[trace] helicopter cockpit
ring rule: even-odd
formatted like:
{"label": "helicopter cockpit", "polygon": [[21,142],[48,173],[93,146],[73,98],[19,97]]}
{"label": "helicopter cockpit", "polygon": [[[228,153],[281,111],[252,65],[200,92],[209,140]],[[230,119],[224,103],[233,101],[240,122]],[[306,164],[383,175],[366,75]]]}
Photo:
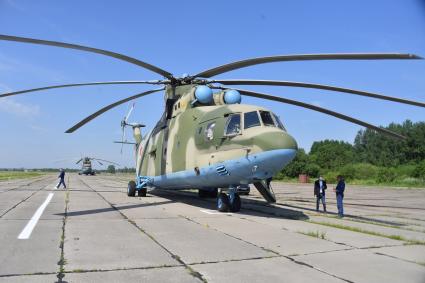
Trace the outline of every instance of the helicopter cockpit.
{"label": "helicopter cockpit", "polygon": [[[242,124],[242,119],[243,120],[243,128],[245,130],[251,128],[260,126],[271,127],[276,127],[286,132],[285,128],[277,115],[271,112],[263,110],[257,110],[243,113],[236,113],[228,115],[228,117],[225,126],[225,136],[232,136],[241,134]],[[244,117],[241,119],[242,115]]]}

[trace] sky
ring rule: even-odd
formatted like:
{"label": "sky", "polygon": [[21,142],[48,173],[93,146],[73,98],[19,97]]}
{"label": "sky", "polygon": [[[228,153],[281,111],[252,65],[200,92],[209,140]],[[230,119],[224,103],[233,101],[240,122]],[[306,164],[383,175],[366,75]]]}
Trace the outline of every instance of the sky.
{"label": "sky", "polygon": [[[204,1],[62,1],[0,0],[0,34],[28,37],[79,44],[118,52],[151,63],[179,76],[185,73],[194,74],[203,70],[230,62],[253,57],[290,54],[335,53],[363,53],[386,52],[413,53],[425,58],[425,1],[414,0],[298,1],[230,1],[226,0]],[[0,168],[77,167],[72,160],[84,156],[92,156],[117,162],[122,166],[134,167],[133,148],[127,145],[120,154],[120,146],[112,142],[121,138],[120,122],[130,105],[124,104],[102,115],[72,134],[64,134],[66,129],[103,106],[154,87],[121,85],[117,86],[92,86],[44,91],[0,99]],[[99,81],[161,79],[161,76],[131,64],[101,55],[54,47],[0,41],[0,93],[57,84]],[[331,85],[368,91],[425,102],[425,60],[351,61],[314,61],[273,63],[254,66],[215,76],[222,79],[266,79],[296,81]],[[425,109],[417,107],[341,93],[309,89],[282,87],[247,86],[243,88],[302,101],[343,113],[377,125],[387,125],[392,122],[400,123],[407,119],[417,122],[425,120]],[[309,151],[312,142],[327,139],[343,140],[352,143],[356,134],[362,127],[324,114],[290,105],[244,97],[241,103],[265,106],[280,116],[288,131],[297,141],[299,146]],[[158,93],[136,100],[136,108],[129,120],[146,124],[149,129],[157,122],[163,110],[162,94]],[[131,134],[128,130],[127,137],[131,141]]]}

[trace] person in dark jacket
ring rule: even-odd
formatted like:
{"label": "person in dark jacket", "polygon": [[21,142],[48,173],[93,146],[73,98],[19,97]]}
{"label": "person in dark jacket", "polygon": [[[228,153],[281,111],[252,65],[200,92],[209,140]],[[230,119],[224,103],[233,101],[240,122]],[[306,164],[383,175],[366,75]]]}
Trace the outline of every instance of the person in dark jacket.
{"label": "person in dark jacket", "polygon": [[58,188],[59,188],[61,184],[65,187],[63,188],[66,189],[66,185],[64,180],[65,176],[65,172],[64,169],[60,169],[60,173],[58,177],[59,179],[60,177],[60,180],[57,186],[55,187]]}
{"label": "person in dark jacket", "polygon": [[326,212],[326,204],[325,191],[327,188],[326,182],[321,175],[320,177],[319,175],[319,179],[315,181],[314,186],[314,194],[316,197],[316,211],[319,211],[319,204],[320,200],[321,200],[323,207],[324,212]]}
{"label": "person in dark jacket", "polygon": [[344,216],[343,203],[344,194],[345,188],[345,184],[343,176],[339,175],[337,178],[338,183],[335,189],[336,195],[337,205],[339,218]]}

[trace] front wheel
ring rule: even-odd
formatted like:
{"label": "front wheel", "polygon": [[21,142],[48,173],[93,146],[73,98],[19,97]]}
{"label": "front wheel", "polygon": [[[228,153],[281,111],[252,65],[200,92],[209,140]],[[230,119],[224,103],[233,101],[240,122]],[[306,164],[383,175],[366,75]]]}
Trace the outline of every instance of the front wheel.
{"label": "front wheel", "polygon": [[218,196],[217,201],[217,207],[218,211],[223,212],[227,212],[229,209],[229,200],[228,196],[224,193],[220,193]]}
{"label": "front wheel", "polygon": [[127,191],[127,195],[131,197],[134,197],[135,195],[136,189],[136,185],[135,181],[129,181]]}

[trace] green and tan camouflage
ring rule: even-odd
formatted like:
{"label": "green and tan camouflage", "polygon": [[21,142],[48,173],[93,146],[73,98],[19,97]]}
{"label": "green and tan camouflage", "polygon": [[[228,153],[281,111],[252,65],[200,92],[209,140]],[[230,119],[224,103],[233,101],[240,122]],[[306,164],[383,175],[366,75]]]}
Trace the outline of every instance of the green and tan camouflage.
{"label": "green and tan camouflage", "polygon": [[[165,97],[172,97],[171,93],[178,97],[173,106],[167,128],[160,122],[151,132],[146,134],[142,142],[136,146],[137,164],[137,174],[143,176],[157,176],[180,171],[192,170],[231,159],[236,159],[251,154],[282,148],[296,149],[297,145],[294,139],[284,130],[275,126],[268,127],[263,125],[246,129],[241,121],[241,134],[233,135],[226,135],[225,130],[226,122],[230,114],[241,114],[256,111],[270,111],[262,107],[240,104],[226,105],[223,100],[223,91],[214,94],[214,102],[210,105],[193,104],[196,85],[185,85],[166,89]],[[135,140],[138,140],[139,128],[135,128]]]}

